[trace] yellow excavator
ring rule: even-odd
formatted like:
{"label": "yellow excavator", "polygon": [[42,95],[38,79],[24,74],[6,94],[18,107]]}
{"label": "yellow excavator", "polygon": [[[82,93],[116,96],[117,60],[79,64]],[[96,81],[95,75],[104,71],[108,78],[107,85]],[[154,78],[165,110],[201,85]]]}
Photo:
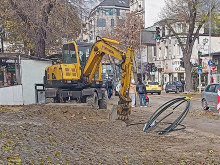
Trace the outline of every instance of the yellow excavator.
{"label": "yellow excavator", "polygon": [[89,43],[79,42],[72,41],[64,44],[62,50],[62,62],[53,64],[52,66],[48,66],[45,70],[44,84],[46,91],[46,98],[53,98],[55,102],[64,102],[68,100],[72,100],[76,99],[81,102],[85,102],[91,105],[95,109],[107,109],[107,102],[106,89],[102,86],[104,85],[101,76],[101,62],[104,55],[107,54],[116,58],[119,59],[122,72],[121,79],[121,88],[119,96],[119,101],[117,107],[117,115],[124,117],[129,115],[131,111],[131,107],[130,104],[131,100],[128,94],[128,90],[130,86],[130,81],[132,72],[133,58],[133,47],[131,46],[128,47],[126,52],[122,51],[114,45],[120,45],[119,41],[112,40],[105,38],[97,37],[97,41],[93,44]]}

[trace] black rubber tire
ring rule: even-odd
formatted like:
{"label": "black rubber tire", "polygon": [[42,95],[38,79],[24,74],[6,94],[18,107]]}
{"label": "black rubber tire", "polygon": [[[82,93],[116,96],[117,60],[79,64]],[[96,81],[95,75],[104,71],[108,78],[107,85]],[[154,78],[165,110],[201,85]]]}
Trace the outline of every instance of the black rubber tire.
{"label": "black rubber tire", "polygon": [[98,97],[96,92],[94,92],[94,94],[90,96],[87,96],[86,98],[86,102],[93,107],[91,108],[93,109],[99,109],[98,101]]}
{"label": "black rubber tire", "polygon": [[151,94],[153,94],[152,92]]}
{"label": "black rubber tire", "polygon": [[204,98],[202,101],[202,106],[203,110],[208,110],[209,108],[206,100]]}
{"label": "black rubber tire", "polygon": [[161,95],[161,92],[159,92],[158,95]]}
{"label": "black rubber tire", "polygon": [[107,109],[107,97],[106,92],[101,100],[99,100],[99,109]]}
{"label": "black rubber tire", "polygon": [[167,90],[166,93],[169,93]]}

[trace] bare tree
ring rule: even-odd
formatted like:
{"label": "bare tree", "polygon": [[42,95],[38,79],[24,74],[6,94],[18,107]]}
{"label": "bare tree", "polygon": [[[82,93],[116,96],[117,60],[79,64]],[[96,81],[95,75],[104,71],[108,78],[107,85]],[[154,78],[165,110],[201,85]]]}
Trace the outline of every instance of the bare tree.
{"label": "bare tree", "polygon": [[[209,12],[209,5],[211,5],[211,10],[214,15],[214,10],[215,10],[219,3],[219,1],[211,0],[167,0],[165,1],[166,5],[162,12],[161,16],[165,21],[166,26],[170,29],[172,35],[176,37],[181,48],[183,53],[183,58],[186,76],[186,90],[188,91],[192,91],[192,82],[191,69],[191,65],[190,61],[194,44],[196,40],[199,36],[199,33],[202,27],[207,21],[210,13]],[[181,23],[185,24],[185,31],[181,33],[178,33],[174,27],[174,26],[177,22],[181,22]],[[186,43],[183,43],[181,37],[186,37]]]}
{"label": "bare tree", "polygon": [[13,42],[17,41],[22,42],[27,49],[32,49],[34,54],[37,56],[44,57],[46,48],[52,47],[61,44],[63,39],[71,40],[75,40],[79,35],[81,26],[80,13],[84,12],[84,6],[92,1],[80,0],[43,0],[39,1],[33,0],[26,1],[20,0],[4,0],[0,2],[0,15],[2,16],[0,19],[0,23],[3,24],[7,32],[8,32],[9,40]]}
{"label": "bare tree", "polygon": [[[116,40],[123,44],[127,45],[125,46],[120,46],[121,49],[125,51],[128,45],[132,45],[134,48],[134,53],[135,51],[133,58],[134,63],[133,64],[133,72],[136,79],[137,75],[137,68],[138,64],[137,63],[137,59],[140,59],[138,51],[139,51],[140,41],[140,34],[143,29],[143,21],[141,17],[135,13],[129,13],[125,19],[121,20],[117,20],[116,25],[113,29],[108,29],[110,30],[101,37],[106,37],[110,39]],[[110,60],[113,61],[115,60]]]}

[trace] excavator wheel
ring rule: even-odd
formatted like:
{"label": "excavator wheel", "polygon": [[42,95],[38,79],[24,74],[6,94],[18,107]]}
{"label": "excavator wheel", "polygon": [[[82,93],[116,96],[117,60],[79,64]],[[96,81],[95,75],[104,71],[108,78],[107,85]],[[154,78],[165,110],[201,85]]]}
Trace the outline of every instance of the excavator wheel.
{"label": "excavator wheel", "polygon": [[101,100],[99,100],[99,109],[107,109],[107,97],[106,92]]}
{"label": "excavator wheel", "polygon": [[99,109],[98,101],[98,97],[96,92],[94,92],[94,94],[90,96],[87,96],[86,98],[86,102],[90,105],[91,105],[93,109]]}

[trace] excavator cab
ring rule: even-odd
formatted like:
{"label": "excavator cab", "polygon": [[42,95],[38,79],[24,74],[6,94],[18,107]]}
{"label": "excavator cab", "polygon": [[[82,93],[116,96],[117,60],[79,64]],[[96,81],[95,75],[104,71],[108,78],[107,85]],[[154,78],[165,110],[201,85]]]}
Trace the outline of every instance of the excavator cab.
{"label": "excavator cab", "polygon": [[[78,42],[71,42],[63,45],[62,53],[63,55],[63,63],[68,64],[72,63],[76,63],[80,66],[80,70],[82,70],[83,71],[86,64],[87,60],[89,56],[93,45],[92,43]],[[100,67],[97,73],[95,74],[94,79],[93,81],[98,82],[98,81],[102,81],[101,74],[101,64]]]}
{"label": "excavator cab", "polygon": [[[85,65],[88,58],[93,45],[94,44],[88,43],[78,42],[72,41],[74,42],[69,42],[64,44],[62,48],[62,60],[61,64],[55,64],[51,66],[48,66],[45,70],[45,87],[65,88],[78,87],[83,87],[82,82],[82,76]],[[96,74],[95,74],[93,79],[92,84],[101,84],[102,80],[101,73],[101,64],[100,67]],[[86,83],[88,82],[83,82]]]}

